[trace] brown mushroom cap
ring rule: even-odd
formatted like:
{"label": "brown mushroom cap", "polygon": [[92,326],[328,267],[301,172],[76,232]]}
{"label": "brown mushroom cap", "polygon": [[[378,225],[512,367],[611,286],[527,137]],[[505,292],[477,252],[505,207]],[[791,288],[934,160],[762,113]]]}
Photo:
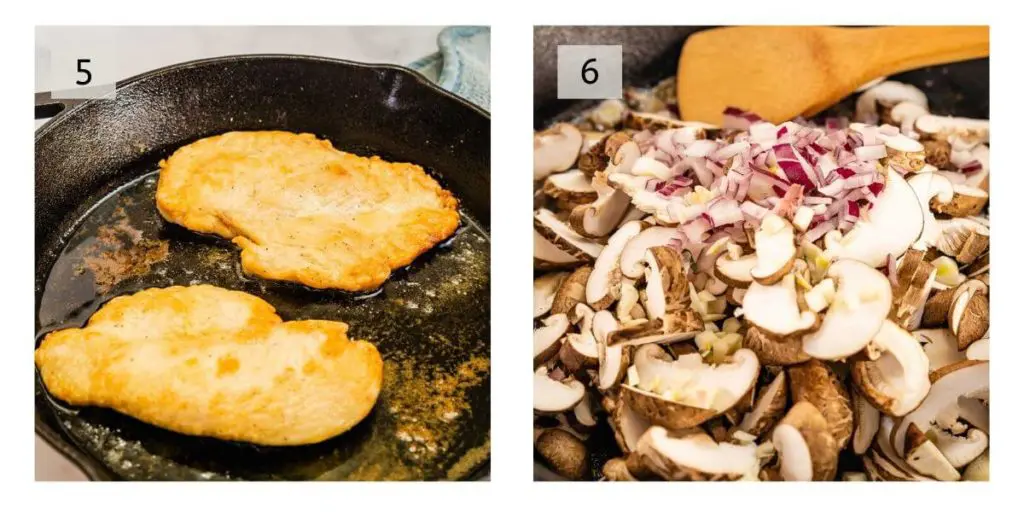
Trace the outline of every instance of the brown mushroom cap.
{"label": "brown mushroom cap", "polygon": [[802,341],[800,335],[786,336],[776,336],[761,330],[756,325],[749,325],[744,338],[743,346],[753,351],[762,363],[768,365],[790,365],[802,363],[810,359],[809,355],[803,352]]}
{"label": "brown mushroom cap", "polygon": [[547,430],[540,435],[536,442],[536,448],[542,459],[553,471],[566,478],[573,480],[584,480],[590,473],[589,457],[585,444],[574,436],[558,428],[553,428]]}
{"label": "brown mushroom cap", "polygon": [[836,443],[837,448],[841,450],[845,448],[853,432],[853,412],[848,394],[845,387],[830,367],[821,361],[813,359],[802,364],[788,367],[787,371],[789,376],[790,392],[794,402],[808,402],[820,411],[828,424],[829,431]]}

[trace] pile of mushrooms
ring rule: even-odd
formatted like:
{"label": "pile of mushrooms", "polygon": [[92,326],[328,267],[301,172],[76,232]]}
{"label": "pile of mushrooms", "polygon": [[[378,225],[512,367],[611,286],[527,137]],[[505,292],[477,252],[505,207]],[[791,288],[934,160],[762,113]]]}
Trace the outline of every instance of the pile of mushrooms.
{"label": "pile of mushrooms", "polygon": [[[534,415],[536,456],[550,469],[568,479],[641,480],[988,480],[988,365],[989,319],[988,121],[931,115],[924,93],[908,85],[883,80],[860,94],[855,122],[828,118],[823,125],[790,121],[776,126],[740,109],[727,109],[722,127],[678,120],[670,99],[634,96],[605,102],[574,123],[558,123],[535,135]],[[591,468],[592,433],[610,427],[620,455]]]}

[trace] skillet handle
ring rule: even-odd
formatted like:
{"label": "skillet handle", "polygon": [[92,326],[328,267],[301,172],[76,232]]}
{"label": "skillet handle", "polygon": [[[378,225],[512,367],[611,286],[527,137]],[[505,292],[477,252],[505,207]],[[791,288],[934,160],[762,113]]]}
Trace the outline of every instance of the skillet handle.
{"label": "skillet handle", "polygon": [[68,109],[86,101],[85,99],[53,99],[50,92],[41,92],[35,94],[35,119],[38,120],[51,118]]}

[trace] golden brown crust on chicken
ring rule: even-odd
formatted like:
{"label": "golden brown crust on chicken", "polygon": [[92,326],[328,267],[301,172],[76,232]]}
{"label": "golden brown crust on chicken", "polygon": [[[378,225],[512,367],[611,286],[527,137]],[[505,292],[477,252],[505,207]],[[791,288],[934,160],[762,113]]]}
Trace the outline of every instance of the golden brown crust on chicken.
{"label": "golden brown crust on chicken", "polygon": [[181,433],[268,445],[299,445],[319,442],[347,431],[368,415],[378,396],[382,381],[382,360],[375,346],[365,341],[351,341],[346,334],[348,326],[341,322],[314,320],[282,322],[271,305],[253,295],[206,285],[186,287],[155,288],[113,299],[93,315],[85,327],[50,332],[35,353],[35,360],[48,392],[71,405],[108,407],[155,425]]}
{"label": "golden brown crust on chicken", "polygon": [[456,199],[416,164],[387,162],[375,156],[367,158],[335,150],[329,142],[310,135],[278,131],[230,132],[200,140],[181,148],[162,163],[156,198],[159,211],[168,220],[192,230],[226,237],[242,248],[241,261],[245,272],[269,279],[292,281],[316,288],[334,288],[351,291],[364,291],[378,288],[393,270],[407,265],[424,252],[453,234],[460,223]]}

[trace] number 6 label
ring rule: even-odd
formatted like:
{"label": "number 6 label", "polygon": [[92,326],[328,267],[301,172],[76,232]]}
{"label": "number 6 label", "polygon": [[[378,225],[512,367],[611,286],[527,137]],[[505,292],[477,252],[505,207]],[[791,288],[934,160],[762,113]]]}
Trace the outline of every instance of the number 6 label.
{"label": "number 6 label", "polygon": [[558,71],[557,84],[558,99],[618,99],[622,97],[622,47],[618,45],[559,45],[557,51],[557,67]]}

